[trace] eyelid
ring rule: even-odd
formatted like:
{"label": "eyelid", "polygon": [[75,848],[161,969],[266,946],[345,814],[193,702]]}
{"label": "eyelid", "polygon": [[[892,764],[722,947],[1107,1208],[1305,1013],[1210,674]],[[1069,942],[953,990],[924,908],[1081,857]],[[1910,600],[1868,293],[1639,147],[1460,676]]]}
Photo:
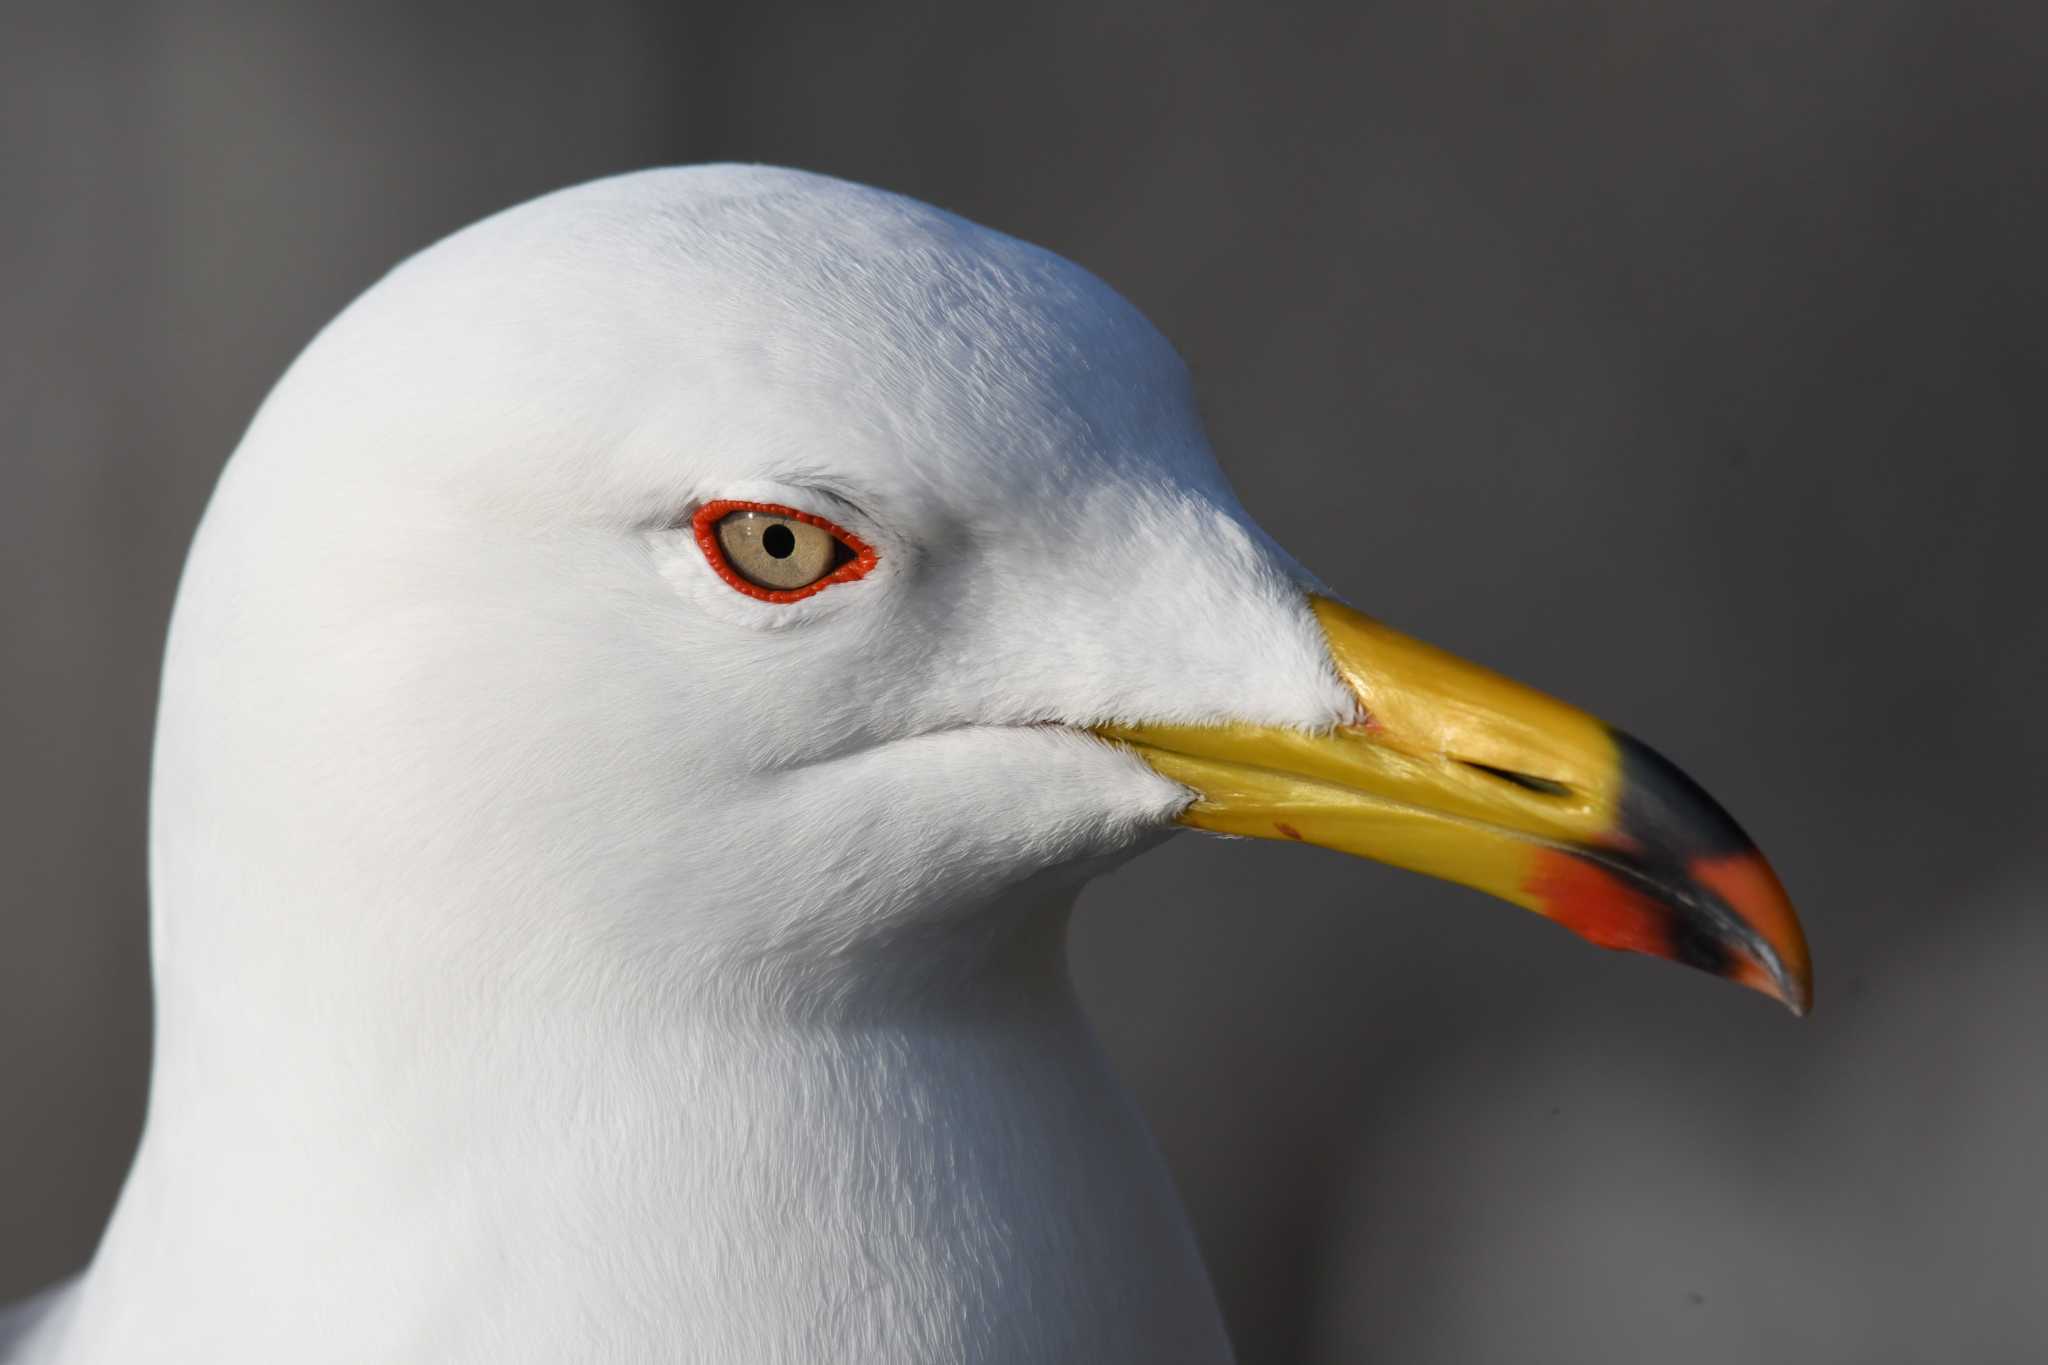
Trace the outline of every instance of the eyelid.
{"label": "eyelid", "polygon": [[[836,584],[860,578],[872,569],[880,558],[871,545],[826,518],[784,505],[748,500],[720,499],[706,502],[690,517],[693,535],[708,564],[727,585],[746,596],[771,603],[784,604],[802,600]],[[715,527],[725,516],[746,510],[812,525],[827,532],[852,553],[853,558],[814,582],[800,588],[781,590],[765,588],[744,579],[731,565],[719,543]]]}

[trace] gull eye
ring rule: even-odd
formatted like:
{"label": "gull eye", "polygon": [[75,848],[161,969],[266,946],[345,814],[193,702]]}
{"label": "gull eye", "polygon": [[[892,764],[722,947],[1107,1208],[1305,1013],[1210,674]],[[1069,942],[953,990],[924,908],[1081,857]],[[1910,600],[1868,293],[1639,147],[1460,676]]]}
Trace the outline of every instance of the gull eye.
{"label": "gull eye", "polygon": [[711,567],[734,589],[758,599],[779,603],[799,600],[835,583],[861,577],[877,561],[874,551],[859,539],[823,518],[779,505],[724,500],[704,504],[691,519],[696,538]]}

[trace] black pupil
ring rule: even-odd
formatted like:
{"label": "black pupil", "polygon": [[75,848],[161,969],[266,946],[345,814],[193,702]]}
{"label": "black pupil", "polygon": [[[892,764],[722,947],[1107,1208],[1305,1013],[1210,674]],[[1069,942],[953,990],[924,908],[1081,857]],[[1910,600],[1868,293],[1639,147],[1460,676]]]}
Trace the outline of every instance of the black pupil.
{"label": "black pupil", "polygon": [[774,558],[781,559],[789,557],[796,547],[796,537],[787,525],[778,523],[767,527],[761,534],[760,544],[767,554]]}

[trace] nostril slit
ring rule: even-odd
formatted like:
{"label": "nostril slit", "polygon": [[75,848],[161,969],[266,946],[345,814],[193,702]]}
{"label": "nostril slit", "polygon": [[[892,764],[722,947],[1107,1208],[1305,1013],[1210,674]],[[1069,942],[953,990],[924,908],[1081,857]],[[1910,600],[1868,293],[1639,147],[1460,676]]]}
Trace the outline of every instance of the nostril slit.
{"label": "nostril slit", "polygon": [[1513,770],[1468,760],[1457,760],[1465,766],[1479,771],[1523,789],[1547,796],[1562,797],[1572,795],[1572,789],[1565,784],[1552,780]]}

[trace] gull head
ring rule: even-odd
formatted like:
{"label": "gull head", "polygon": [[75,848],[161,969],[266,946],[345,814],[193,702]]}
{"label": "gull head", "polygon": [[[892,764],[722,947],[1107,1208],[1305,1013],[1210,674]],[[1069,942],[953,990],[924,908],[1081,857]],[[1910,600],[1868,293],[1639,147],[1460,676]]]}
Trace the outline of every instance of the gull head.
{"label": "gull head", "polygon": [[[247,965],[253,989],[338,994],[370,973],[406,989],[482,991],[510,979],[555,992],[726,999],[798,1013],[980,991],[1045,965],[1060,909],[1090,874],[1182,827],[1321,844],[1468,884],[1544,914],[1593,940],[1700,965],[1804,1008],[1810,987],[1805,945],[1778,882],[1732,819],[1655,752],[1560,703],[1409,639],[1342,604],[1247,517],[1216,466],[1183,361],[1137,311],[1089,273],[1045,251],[907,199],[817,176],[764,168],[711,167],[630,175],[550,195],[461,232],[396,268],[326,328],[270,396],[222,479],[182,585],[168,657],[153,806],[158,970],[165,999],[200,999],[226,959]],[[266,987],[259,966],[282,956],[321,968]]]}

